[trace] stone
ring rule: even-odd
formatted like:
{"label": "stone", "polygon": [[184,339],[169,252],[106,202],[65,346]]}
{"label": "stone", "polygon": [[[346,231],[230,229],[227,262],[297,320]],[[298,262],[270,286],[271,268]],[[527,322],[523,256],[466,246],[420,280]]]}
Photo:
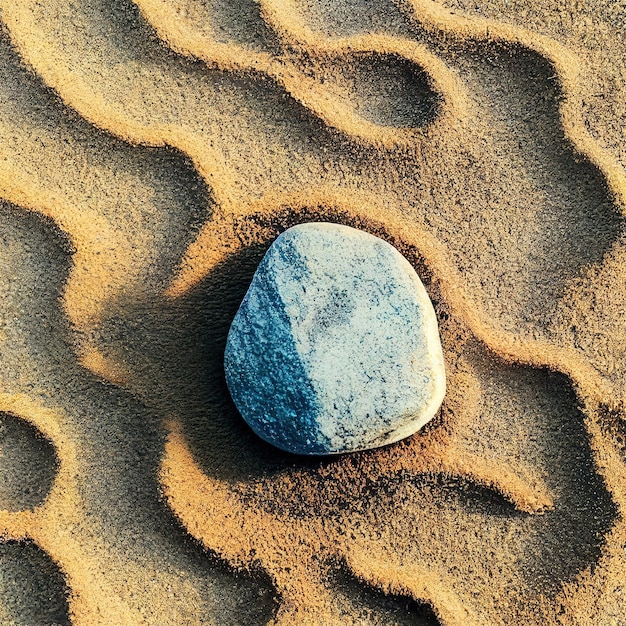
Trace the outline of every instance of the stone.
{"label": "stone", "polygon": [[412,266],[394,247],[377,237],[351,227],[327,223],[305,223],[286,230],[274,241],[259,265],[228,334],[224,360],[226,380],[232,398],[243,418],[260,437],[281,449],[298,454],[326,455],[369,449],[396,442],[416,432],[435,415],[445,395],[445,372],[436,316],[428,294]]}

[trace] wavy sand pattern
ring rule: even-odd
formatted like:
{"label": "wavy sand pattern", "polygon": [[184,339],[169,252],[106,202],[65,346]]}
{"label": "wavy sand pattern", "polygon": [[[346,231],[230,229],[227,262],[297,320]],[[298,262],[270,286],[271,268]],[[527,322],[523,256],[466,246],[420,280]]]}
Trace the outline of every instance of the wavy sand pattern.
{"label": "wavy sand pattern", "polygon": [[[622,50],[625,10],[605,1],[591,9],[569,2],[382,0],[0,0],[0,296],[0,624],[421,624],[431,626],[625,624],[626,468],[626,271],[626,183],[622,128],[626,117],[626,56]],[[228,327],[261,256],[280,231],[306,220],[327,220],[357,226],[391,241],[414,264],[436,305],[448,373],[448,393],[438,417],[420,433],[388,448],[336,458],[307,461],[278,452],[255,438],[237,415],[225,389],[221,361]]]}

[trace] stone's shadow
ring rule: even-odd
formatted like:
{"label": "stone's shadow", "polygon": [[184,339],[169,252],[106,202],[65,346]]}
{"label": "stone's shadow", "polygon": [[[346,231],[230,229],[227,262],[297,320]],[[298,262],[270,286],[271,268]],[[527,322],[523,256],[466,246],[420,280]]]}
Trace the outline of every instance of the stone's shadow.
{"label": "stone's shadow", "polygon": [[50,491],[58,469],[59,463],[53,444],[42,435],[34,426],[22,419],[9,413],[0,412],[0,510],[17,511],[32,509],[42,504]]}
{"label": "stone's shadow", "polygon": [[100,329],[100,340],[103,352],[111,354],[132,372],[131,391],[164,417],[175,416],[180,418],[196,459],[208,474],[227,481],[256,477],[260,473],[281,469],[305,460],[273,448],[254,435],[238,413],[229,395],[223,372],[223,356],[228,330],[256,268],[265,251],[265,246],[255,245],[234,255],[214,269],[203,283],[186,295],[173,302],[163,301],[130,311],[126,308],[123,314],[125,319],[113,318]]}
{"label": "stone's shadow", "polygon": [[164,300],[141,307],[120,303],[115,307],[125,319],[113,317],[99,329],[99,344],[132,372],[137,385],[132,391],[154,410],[164,415],[175,415],[180,417],[192,450],[201,467],[210,475],[226,481],[256,479],[292,468],[323,468],[346,462],[346,456],[326,456],[312,457],[296,455],[282,451],[259,439],[244,422],[233,403],[225,383],[223,359],[228,329],[248,288],[255,270],[272,241],[279,233],[295,224],[308,221],[336,221],[367,230],[388,240],[402,250],[418,267],[418,272],[428,287],[431,273],[413,250],[413,259],[407,248],[385,233],[379,225],[369,224],[332,212],[306,210],[296,215],[288,211],[268,218],[256,216],[251,219],[252,228],[262,231],[264,241],[255,241],[216,266],[199,285],[183,296],[173,301]]}
{"label": "stone's shadow", "polygon": [[0,597],[2,601],[0,612],[4,624],[12,624],[44,626],[71,626],[67,597],[69,592],[62,575],[58,568],[44,552],[30,542],[0,541]]}

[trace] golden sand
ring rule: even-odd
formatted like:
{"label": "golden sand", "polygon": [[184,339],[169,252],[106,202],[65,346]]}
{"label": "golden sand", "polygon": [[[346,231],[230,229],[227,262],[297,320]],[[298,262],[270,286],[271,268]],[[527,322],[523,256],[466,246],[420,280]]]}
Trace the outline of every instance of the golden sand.
{"label": "golden sand", "polygon": [[[261,624],[411,624],[455,626],[626,625],[626,426],[626,239],[625,235],[626,9],[616,2],[363,0],[0,0],[0,356],[0,624],[104,625]],[[223,380],[222,357],[228,327],[263,253],[282,229],[309,220],[335,221],[364,229],[393,243],[413,263],[436,306],[446,361],[449,391],[438,416],[421,433],[387,448],[329,459],[300,459],[275,450],[253,436],[234,409]]]}

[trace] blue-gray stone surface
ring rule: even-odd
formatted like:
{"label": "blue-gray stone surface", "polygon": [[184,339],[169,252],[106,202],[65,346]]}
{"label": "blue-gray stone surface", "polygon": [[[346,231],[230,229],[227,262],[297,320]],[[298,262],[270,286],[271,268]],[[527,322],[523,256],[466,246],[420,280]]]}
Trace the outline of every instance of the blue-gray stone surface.
{"label": "blue-gray stone surface", "polygon": [[394,442],[415,433],[436,414],[446,392],[443,358],[435,312],[424,287],[411,265],[394,247],[373,235],[345,226],[326,223],[308,223],[291,228],[278,237],[264,256],[231,326],[225,352],[225,375],[230,394],[244,419],[258,435],[278,448],[300,454],[334,454],[377,447]]}

